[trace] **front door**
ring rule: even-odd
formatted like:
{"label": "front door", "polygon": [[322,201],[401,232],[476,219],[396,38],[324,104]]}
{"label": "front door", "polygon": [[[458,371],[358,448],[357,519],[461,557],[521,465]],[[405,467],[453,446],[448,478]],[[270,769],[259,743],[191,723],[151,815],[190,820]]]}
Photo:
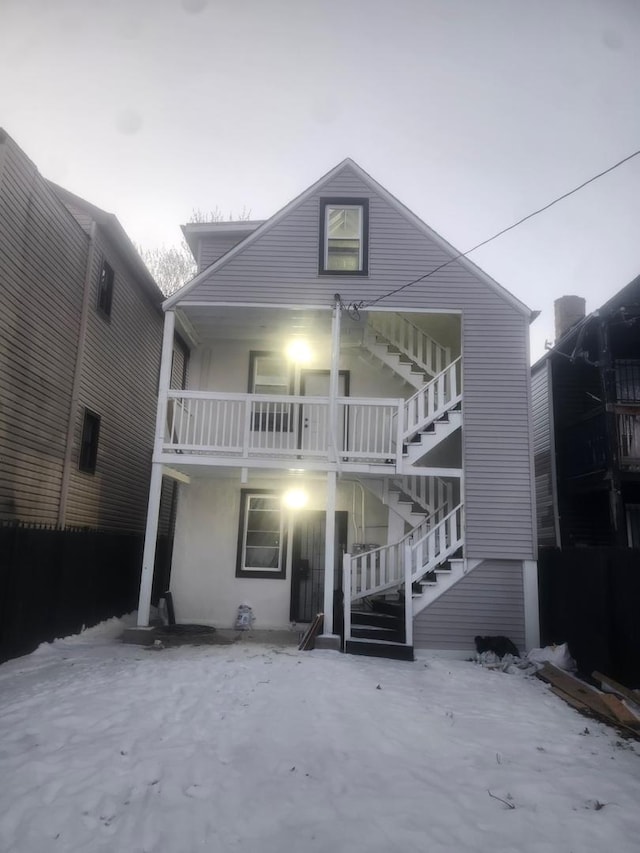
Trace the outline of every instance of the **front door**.
{"label": "front door", "polygon": [[[292,573],[290,619],[295,622],[311,622],[319,612],[323,611],[324,599],[325,538],[326,513],[324,511],[302,511],[296,514],[292,542]],[[347,540],[347,511],[336,511],[335,516],[336,535],[335,540],[334,577],[334,589],[339,590],[342,586],[342,556],[346,550]]]}
{"label": "front door", "polygon": [[[328,406],[312,403],[302,405],[301,417],[300,448],[309,451],[316,451],[325,454],[328,443]],[[327,398],[329,394],[330,372],[326,370],[302,370],[301,374],[300,389],[301,395],[312,397],[320,397]],[[345,397],[349,395],[349,371],[339,371],[338,392],[338,397]],[[336,438],[339,447],[343,447],[344,431],[344,418],[339,418],[339,434]]]}

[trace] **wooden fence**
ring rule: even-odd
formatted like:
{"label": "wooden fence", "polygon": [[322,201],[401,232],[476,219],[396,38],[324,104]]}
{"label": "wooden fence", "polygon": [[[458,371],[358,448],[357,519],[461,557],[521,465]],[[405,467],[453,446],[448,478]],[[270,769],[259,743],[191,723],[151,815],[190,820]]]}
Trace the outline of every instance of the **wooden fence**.
{"label": "wooden fence", "polygon": [[567,642],[581,672],[588,675],[597,670],[633,687],[640,687],[640,550],[607,548],[544,549],[539,552],[539,581],[541,641],[543,645]]}
{"label": "wooden fence", "polygon": [[[50,528],[41,526],[28,526],[12,522],[0,525],[0,662],[31,652],[41,643],[78,632],[112,616],[120,616],[137,608],[143,544],[143,534]],[[168,581],[170,546],[169,536],[159,537],[156,558],[157,569],[154,587],[154,604]]]}

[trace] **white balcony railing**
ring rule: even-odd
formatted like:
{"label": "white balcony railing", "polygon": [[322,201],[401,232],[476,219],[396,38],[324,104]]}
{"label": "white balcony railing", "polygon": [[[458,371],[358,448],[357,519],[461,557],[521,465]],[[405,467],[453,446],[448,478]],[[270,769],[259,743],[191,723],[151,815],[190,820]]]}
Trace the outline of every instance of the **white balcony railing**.
{"label": "white balcony railing", "polygon": [[337,398],[336,436],[331,434],[329,398],[298,396],[282,396],[184,391],[168,392],[167,419],[163,447],[163,453],[185,453],[244,458],[338,459],[342,461],[384,463],[395,460],[402,446],[398,433],[403,420],[403,399],[389,399]]}

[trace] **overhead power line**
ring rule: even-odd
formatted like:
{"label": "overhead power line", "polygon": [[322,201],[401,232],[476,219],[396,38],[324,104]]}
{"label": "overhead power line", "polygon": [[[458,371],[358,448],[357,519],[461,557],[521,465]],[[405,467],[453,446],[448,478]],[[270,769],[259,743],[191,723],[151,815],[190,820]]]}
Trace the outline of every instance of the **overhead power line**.
{"label": "overhead power line", "polygon": [[369,302],[365,301],[353,305],[357,309],[369,307],[414,285],[428,278],[445,267],[470,254],[480,248],[490,243],[499,237],[512,230],[570,196],[639,155],[639,149],[602,171],[594,175],[574,188],[557,197],[538,209],[530,213],[464,252],[460,253],[426,273],[411,281]]}

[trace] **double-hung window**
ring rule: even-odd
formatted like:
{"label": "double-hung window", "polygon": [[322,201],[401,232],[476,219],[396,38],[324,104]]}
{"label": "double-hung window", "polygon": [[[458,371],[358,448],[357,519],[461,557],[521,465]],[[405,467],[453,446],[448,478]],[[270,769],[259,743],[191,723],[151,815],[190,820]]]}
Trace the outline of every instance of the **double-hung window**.
{"label": "double-hung window", "polygon": [[[276,395],[284,397],[292,393],[292,382],[291,365],[284,355],[276,352],[252,351],[250,355],[249,386],[249,392],[258,395]],[[289,432],[293,429],[290,404],[283,401],[255,401],[253,409],[252,430],[264,431]]]}
{"label": "double-hung window", "polygon": [[324,274],[341,275],[368,275],[368,199],[321,199],[320,244],[320,272]]}
{"label": "double-hung window", "polygon": [[283,543],[283,522],[281,500],[279,495],[258,490],[242,490],[241,498],[236,576],[243,577],[283,578],[285,574],[285,567]]}

